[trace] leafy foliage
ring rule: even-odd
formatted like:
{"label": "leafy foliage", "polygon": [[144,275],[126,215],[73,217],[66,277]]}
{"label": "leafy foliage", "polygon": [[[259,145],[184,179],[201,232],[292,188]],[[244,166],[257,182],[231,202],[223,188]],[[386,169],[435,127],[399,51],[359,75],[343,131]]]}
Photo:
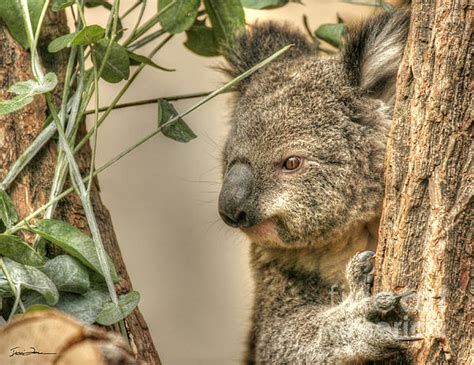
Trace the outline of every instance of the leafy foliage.
{"label": "leafy foliage", "polygon": [[[38,235],[61,248],[70,255],[76,258],[85,265],[100,274],[102,274],[102,272],[93,240],[75,227],[63,221],[51,219],[43,219],[38,222],[33,229]],[[118,280],[117,274],[110,258],[109,259],[111,270],[111,275],[115,282]]]}
{"label": "leafy foliage", "polygon": [[111,83],[116,83],[129,78],[130,66],[129,56],[126,49],[113,40],[111,43],[108,56],[109,57],[105,58],[110,40],[106,38],[97,42],[93,50],[95,57],[95,67],[100,70],[102,64],[104,64],[101,76],[103,79]]}

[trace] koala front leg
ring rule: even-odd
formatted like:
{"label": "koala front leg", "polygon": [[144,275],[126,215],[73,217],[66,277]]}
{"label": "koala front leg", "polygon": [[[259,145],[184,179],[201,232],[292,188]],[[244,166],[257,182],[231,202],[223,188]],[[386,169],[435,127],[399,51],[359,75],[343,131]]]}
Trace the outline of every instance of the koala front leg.
{"label": "koala front leg", "polygon": [[399,335],[399,330],[376,320],[399,306],[400,299],[404,296],[393,293],[380,293],[374,296],[370,296],[370,288],[372,273],[372,266],[370,262],[373,254],[365,252],[354,256],[347,268],[347,279],[352,293],[340,304],[331,308],[324,308],[308,304],[301,307],[293,313],[284,318],[274,318],[267,321],[266,329],[262,333],[266,334],[257,342],[257,362],[265,364],[341,364],[383,359],[389,357],[401,349],[406,338]]}

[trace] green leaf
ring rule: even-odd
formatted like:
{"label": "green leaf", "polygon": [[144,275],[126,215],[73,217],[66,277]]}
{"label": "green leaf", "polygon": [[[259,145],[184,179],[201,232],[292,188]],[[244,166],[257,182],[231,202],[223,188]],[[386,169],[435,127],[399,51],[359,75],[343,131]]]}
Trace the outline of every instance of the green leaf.
{"label": "green leaf", "polygon": [[212,29],[206,26],[204,21],[196,20],[192,27],[186,31],[187,39],[184,44],[188,49],[197,54],[202,56],[209,57],[217,56],[220,54],[217,47]]}
{"label": "green leaf", "polygon": [[[187,124],[186,124],[182,118],[180,118],[172,123],[166,126],[162,129],[162,133],[166,136],[176,141],[185,143],[197,137]],[[173,105],[165,100],[161,99],[158,102],[158,125],[160,126],[168,122],[172,118],[178,115],[176,110]]]}
{"label": "green leaf", "polygon": [[5,298],[14,296],[14,295],[8,282],[5,277],[3,272],[0,267],[0,298]]}
{"label": "green leaf", "polygon": [[[35,233],[39,234],[43,238],[53,243],[61,248],[67,253],[76,258],[88,267],[100,274],[102,273],[94,242],[90,237],[86,235],[77,228],[63,221],[50,219],[44,219],[39,221],[33,229]],[[111,269],[111,275],[115,283],[118,279],[117,274],[111,259],[108,257],[109,264]]]}
{"label": "green leaf", "polygon": [[[241,0],[242,6],[246,8],[255,9],[266,9],[277,8],[285,5],[290,1],[288,0]],[[300,3],[302,3],[298,1],[294,1]]]}
{"label": "green leaf", "polygon": [[86,0],[85,2],[85,6],[89,8],[93,8],[95,7],[102,6],[107,9],[110,10],[112,7],[112,5],[106,1],[104,0]]}
{"label": "green leaf", "polygon": [[149,58],[145,56],[136,54],[132,52],[127,50],[128,55],[130,59],[130,64],[132,65],[141,64],[145,64],[156,68],[164,71],[171,72],[175,71],[175,69],[171,69],[160,66],[155,63]]}
{"label": "green leaf", "polygon": [[44,258],[40,255],[29,245],[18,237],[12,235],[0,234],[0,255],[7,257],[19,263],[35,267],[42,266],[45,262]]}
{"label": "green leaf", "polygon": [[220,48],[227,48],[233,44],[237,35],[245,30],[245,14],[240,0],[204,0],[205,7],[210,19],[212,26],[212,28],[216,42]]}
{"label": "green leaf", "polygon": [[51,72],[46,74],[42,83],[32,80],[22,81],[13,85],[9,88],[9,92],[20,94],[8,100],[0,101],[0,116],[8,114],[21,109],[33,101],[33,96],[35,95],[44,93],[53,90],[57,84],[57,77],[55,73]]}
{"label": "green leaf", "polygon": [[25,313],[37,312],[38,311],[50,310],[51,308],[50,306],[43,304],[34,304],[28,307],[27,306]]}
{"label": "green leaf", "polygon": [[19,95],[19,96],[12,97],[14,98],[8,100],[0,101],[0,116],[8,114],[19,110],[23,108],[29,104],[33,101],[33,97],[29,95]]}
{"label": "green leaf", "polygon": [[15,93],[20,95],[24,95],[26,94],[32,96],[45,93],[51,91],[56,87],[57,83],[57,77],[55,73],[50,72],[45,75],[42,83],[34,80],[21,81],[16,83],[9,88],[9,92]]}
{"label": "green leaf", "polygon": [[48,305],[52,305],[56,304],[59,298],[59,294],[57,289],[53,282],[43,273],[39,270],[31,266],[20,264],[5,257],[3,259],[12,280],[17,285],[18,283],[21,287],[35,291],[42,295]]}
{"label": "green leaf", "polygon": [[158,0],[158,11],[161,11],[173,1],[176,1],[160,15],[160,22],[163,29],[167,32],[173,34],[180,33],[190,28],[194,22],[197,15],[200,3],[200,0]]}
{"label": "green leaf", "polygon": [[53,53],[59,52],[61,50],[67,47],[70,47],[72,41],[76,35],[76,33],[71,33],[59,37],[50,42],[48,46],[48,52]]}
{"label": "green leaf", "polygon": [[71,45],[87,45],[95,43],[100,40],[104,38],[105,34],[105,29],[98,25],[91,25],[84,28],[75,35],[71,42]]}
{"label": "green leaf", "polygon": [[[55,308],[73,316],[77,319],[88,324],[94,323],[97,316],[100,312],[106,302],[111,300],[106,289],[98,287],[90,290],[83,294],[65,293],[61,293],[59,300],[54,307]],[[29,292],[22,296],[24,305],[28,308],[31,306],[37,305],[41,306],[45,304],[45,300],[35,292]]]}
{"label": "green leaf", "polygon": [[120,296],[118,305],[111,302],[106,303],[104,307],[97,317],[96,320],[97,323],[102,325],[107,326],[114,324],[127,317],[137,306],[140,299],[140,294],[135,291]]}
{"label": "green leaf", "polygon": [[[11,199],[7,193],[2,189],[0,189],[0,219],[8,229],[18,222],[17,214],[13,203]],[[0,105],[0,115],[2,115],[1,110],[1,102]]]}
{"label": "green leaf", "polygon": [[335,24],[324,24],[318,27],[319,28],[315,31],[315,35],[320,39],[324,41],[337,48],[340,46],[342,39],[346,29],[346,25],[342,23]]}
{"label": "green leaf", "polygon": [[[112,42],[110,52],[102,72],[101,77],[105,80],[111,83],[116,83],[128,79],[130,64],[128,54],[125,48],[121,46],[116,42]],[[109,41],[106,37],[97,42],[94,48],[95,57],[97,62],[96,67],[100,68],[103,62]]]}
{"label": "green leaf", "polygon": [[88,271],[79,261],[68,255],[60,255],[46,262],[42,270],[55,284],[59,291],[77,293],[79,294],[84,293],[89,290],[90,284]]}
{"label": "green leaf", "polygon": [[107,292],[104,292],[93,289],[81,295],[79,294],[66,293],[62,294],[58,303],[55,307],[60,310],[71,315],[76,318],[88,324],[94,323],[98,314],[100,313],[104,305],[109,299]]}
{"label": "green leaf", "polygon": [[54,12],[57,12],[63,10],[68,7],[74,4],[75,2],[75,0],[55,0],[52,5],[52,7],[51,7]]}
{"label": "green leaf", "polygon": [[[20,0],[0,0],[0,17],[7,26],[10,33],[17,42],[21,44],[24,49],[28,48],[28,43],[20,4]],[[35,32],[38,23],[42,8],[44,4],[45,0],[27,0],[29,13],[33,28]]]}

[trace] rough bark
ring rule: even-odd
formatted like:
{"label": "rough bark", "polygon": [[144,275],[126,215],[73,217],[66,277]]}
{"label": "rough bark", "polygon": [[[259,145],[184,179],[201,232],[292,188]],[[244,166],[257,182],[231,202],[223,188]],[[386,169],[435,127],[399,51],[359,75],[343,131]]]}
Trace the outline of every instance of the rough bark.
{"label": "rough bark", "polygon": [[[38,95],[31,104],[22,110],[0,118],[0,178],[3,178],[10,167],[41,130],[47,109],[44,98]],[[57,144],[52,140],[20,175],[10,188],[9,192],[15,204],[20,218],[25,217],[28,213],[47,203],[57,155]],[[19,80],[26,80],[32,78],[29,54],[16,43],[8,33],[5,26],[0,23],[0,100],[8,97],[7,88]],[[98,221],[103,241],[107,251],[111,255],[121,279],[117,286],[118,294],[132,291],[132,286],[122,258],[109,213],[101,201],[98,183],[95,179],[91,193],[91,198]],[[45,51],[47,44],[53,39],[68,32],[65,14],[48,12],[42,34],[40,45],[44,50],[41,54],[43,63],[46,69],[56,72],[60,80],[64,79],[67,54],[59,52],[52,57]],[[125,321],[134,353],[138,359],[149,364],[161,364],[146,322],[137,308]],[[57,209],[56,216],[67,221],[88,233],[87,223],[79,197],[73,194],[61,201]],[[87,144],[77,155],[77,161],[83,174],[89,171],[91,152],[90,146]],[[80,133],[84,135],[84,125]],[[57,92],[63,88],[60,84]]]}
{"label": "rough bark", "polygon": [[472,151],[473,93],[473,4],[467,0],[417,0],[412,3],[413,14],[408,42],[398,76],[396,105],[386,156],[386,190],[377,259],[376,291],[393,290],[400,291],[412,289],[417,292],[417,331],[424,339],[411,344],[403,363],[424,364],[473,364],[473,259],[472,222],[473,216]]}

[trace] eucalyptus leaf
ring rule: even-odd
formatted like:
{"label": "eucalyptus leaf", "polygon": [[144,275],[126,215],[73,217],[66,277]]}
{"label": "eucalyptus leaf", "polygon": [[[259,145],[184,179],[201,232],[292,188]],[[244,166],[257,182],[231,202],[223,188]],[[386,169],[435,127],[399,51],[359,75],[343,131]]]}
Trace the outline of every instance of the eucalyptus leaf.
{"label": "eucalyptus leaf", "polygon": [[[12,201],[8,194],[2,189],[0,189],[0,219],[8,229],[18,222],[18,218],[17,215],[16,210]],[[1,110],[1,102],[0,105],[0,115],[2,115]]]}
{"label": "eucalyptus leaf", "polygon": [[328,43],[337,48],[341,45],[342,39],[346,29],[346,25],[342,23],[335,24],[324,24],[318,27],[319,28],[315,31],[315,35],[320,39]]}
{"label": "eucalyptus leaf", "polygon": [[19,110],[29,104],[33,101],[33,96],[51,91],[57,86],[57,77],[55,73],[49,72],[43,79],[41,83],[37,81],[33,80],[21,81],[16,83],[9,88],[9,92],[19,94],[16,96],[7,100],[0,101],[0,116]]}
{"label": "eucalyptus leaf", "polygon": [[23,265],[5,257],[3,259],[4,263],[7,268],[11,278],[15,285],[20,285],[21,287],[35,291],[41,294],[49,305],[53,305],[57,303],[59,298],[59,294],[57,289],[53,282],[46,275],[36,268],[27,265]]}
{"label": "eucalyptus leaf", "polygon": [[40,255],[29,245],[18,237],[12,235],[0,234],[0,255],[7,257],[19,263],[31,266],[37,267],[42,266],[45,262],[44,258]]}
{"label": "eucalyptus leaf", "polygon": [[64,312],[69,314],[83,322],[90,324],[95,322],[98,315],[101,311],[104,305],[109,299],[108,293],[103,291],[93,289],[83,294],[62,293],[59,301],[55,307],[56,308]]}
{"label": "eucalyptus leaf", "polygon": [[102,6],[107,9],[110,10],[112,7],[112,5],[108,2],[104,0],[85,0],[85,6],[89,8],[93,8],[95,7]]}
{"label": "eucalyptus leaf", "polygon": [[98,25],[91,25],[84,28],[75,35],[71,42],[71,45],[89,45],[95,43],[100,40],[104,38],[105,34],[105,29]]}
{"label": "eucalyptus leaf", "polygon": [[76,35],[76,33],[71,33],[64,35],[57,38],[50,42],[48,46],[48,52],[53,53],[59,52],[61,50],[67,47],[70,47],[72,41]]}
{"label": "eucalyptus leaf", "polygon": [[25,313],[30,313],[34,312],[47,310],[51,309],[51,307],[45,304],[34,304],[26,308]]}
{"label": "eucalyptus leaf", "polygon": [[33,101],[33,97],[29,95],[25,94],[26,95],[19,95],[7,100],[0,101],[0,116],[8,114],[19,110],[22,109]]}
{"label": "eucalyptus leaf", "polygon": [[163,67],[158,65],[149,58],[145,56],[136,54],[132,52],[127,50],[128,55],[130,59],[130,63],[131,65],[140,64],[145,64],[156,68],[164,71],[171,72],[175,71],[175,69],[171,69]]}
{"label": "eucalyptus leaf", "polygon": [[[85,323],[90,324],[94,323],[98,314],[100,313],[105,303],[110,300],[107,289],[103,288],[92,288],[84,294],[64,293],[62,292],[59,299],[54,308],[62,311]],[[42,306],[46,304],[45,299],[34,292],[26,292],[22,297],[24,305],[28,308],[35,305]]]}
{"label": "eucalyptus leaf", "polygon": [[[28,48],[28,41],[22,14],[22,8],[20,4],[20,0],[0,0],[0,18],[6,25],[10,33],[17,42],[21,44],[24,49]],[[33,30],[37,30],[36,29],[40,16],[45,0],[27,0],[29,14],[32,24]]]}
{"label": "eucalyptus leaf", "polygon": [[21,81],[16,83],[9,88],[9,92],[12,92],[17,94],[22,95],[26,94],[31,96],[45,93],[53,90],[56,86],[58,81],[55,73],[49,71],[44,77],[42,83],[34,80]]}
{"label": "eucalyptus leaf", "polygon": [[240,0],[204,0],[205,7],[212,25],[212,28],[216,42],[220,48],[227,48],[233,44],[237,35],[245,30],[245,14]]}
{"label": "eucalyptus leaf", "polygon": [[186,31],[187,39],[184,44],[188,49],[197,54],[202,56],[209,57],[217,56],[220,54],[217,45],[215,41],[214,36],[212,29],[206,26],[204,21],[196,20],[192,27]]}
{"label": "eucalyptus leaf", "polygon": [[101,325],[108,326],[118,322],[123,319],[127,317],[137,306],[140,299],[140,294],[135,291],[120,296],[119,299],[118,305],[111,302],[106,303],[104,307],[101,312],[97,315],[96,322]]}
{"label": "eucalyptus leaf", "polygon": [[[67,253],[80,261],[85,265],[98,273],[102,274],[98,256],[96,250],[94,241],[88,236],[75,227],[63,221],[51,219],[44,219],[39,221],[33,229],[38,235],[63,249]],[[117,273],[110,257],[108,257],[108,260],[111,271],[111,275],[114,282],[118,280]]]}
{"label": "eucalyptus leaf", "polygon": [[90,284],[88,272],[85,266],[76,259],[68,255],[60,255],[46,262],[42,270],[55,284],[59,291],[77,293],[81,294],[86,292],[89,290]]}
{"label": "eucalyptus leaf", "polygon": [[288,0],[241,0],[242,6],[246,8],[255,9],[266,9],[277,8],[285,5],[290,1]]}
{"label": "eucalyptus leaf", "polygon": [[[172,123],[162,128],[162,132],[164,135],[176,141],[185,143],[197,137],[188,125],[184,121],[181,117],[179,119]],[[177,111],[172,104],[165,100],[161,99],[158,102],[158,122],[160,126],[168,122],[172,118],[178,115]]]}
{"label": "eucalyptus leaf", "polygon": [[197,15],[200,3],[200,0],[158,0],[158,11],[161,11],[168,6],[174,1],[174,4],[170,6],[167,10],[161,13],[160,20],[161,25],[164,30],[169,33],[174,34],[182,32],[190,28],[194,22]]}
{"label": "eucalyptus leaf", "polygon": [[75,0],[55,0],[52,5],[51,8],[54,12],[57,12],[63,10],[72,5],[75,3]]}
{"label": "eucalyptus leaf", "polygon": [[[103,79],[111,83],[116,83],[128,79],[129,75],[130,64],[128,54],[125,48],[121,46],[116,42],[112,42],[110,51],[101,75]],[[96,67],[100,68],[104,60],[109,41],[106,37],[97,42],[94,48],[95,57],[97,62]]]}

